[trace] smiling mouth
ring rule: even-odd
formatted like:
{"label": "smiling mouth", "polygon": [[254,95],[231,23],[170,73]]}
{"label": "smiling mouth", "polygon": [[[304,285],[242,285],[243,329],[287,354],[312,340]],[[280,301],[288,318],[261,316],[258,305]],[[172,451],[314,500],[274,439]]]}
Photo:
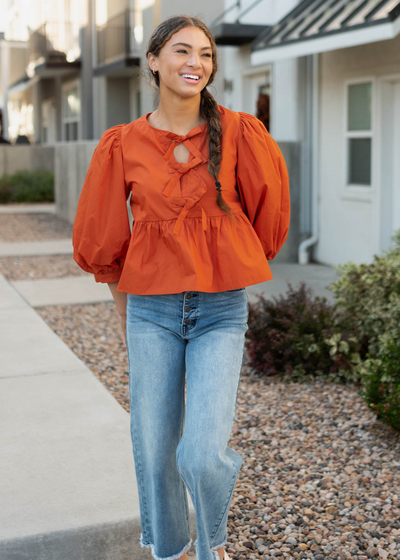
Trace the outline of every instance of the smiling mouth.
{"label": "smiling mouth", "polygon": [[200,81],[200,76],[196,78],[192,77],[195,75],[187,74],[183,74],[181,75],[180,75],[186,82],[191,83],[196,83]]}

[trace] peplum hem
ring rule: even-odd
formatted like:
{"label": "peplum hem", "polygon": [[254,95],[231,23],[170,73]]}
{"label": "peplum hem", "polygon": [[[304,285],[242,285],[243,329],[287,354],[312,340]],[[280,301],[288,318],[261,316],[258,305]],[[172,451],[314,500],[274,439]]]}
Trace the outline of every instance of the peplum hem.
{"label": "peplum hem", "polygon": [[174,234],[176,219],[153,221],[134,221],[127,255],[117,289],[121,292],[143,295],[178,293],[189,291],[219,292],[241,288],[269,280],[273,278],[262,244],[245,213],[241,211],[234,213],[236,226],[226,214],[207,217],[207,229],[204,230],[202,217],[188,217],[182,222],[179,238]]}

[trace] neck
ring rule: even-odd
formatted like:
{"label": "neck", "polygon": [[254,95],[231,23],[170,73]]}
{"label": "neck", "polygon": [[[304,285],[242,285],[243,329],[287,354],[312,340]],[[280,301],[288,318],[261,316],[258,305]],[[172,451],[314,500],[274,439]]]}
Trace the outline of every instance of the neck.
{"label": "neck", "polygon": [[152,119],[163,126],[161,127],[177,134],[185,134],[195,127],[208,122],[200,116],[200,108],[201,94],[187,99],[163,96],[161,91],[160,99],[160,103],[156,111],[151,115],[156,118]]}

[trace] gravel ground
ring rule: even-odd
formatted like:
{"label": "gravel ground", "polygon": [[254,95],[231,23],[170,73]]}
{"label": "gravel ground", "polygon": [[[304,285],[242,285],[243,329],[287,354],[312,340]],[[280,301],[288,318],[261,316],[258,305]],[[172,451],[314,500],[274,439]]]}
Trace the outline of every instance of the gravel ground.
{"label": "gravel ground", "polygon": [[4,257],[0,258],[0,274],[3,274],[8,281],[27,280],[51,279],[75,276],[87,275],[87,273],[80,268],[74,260],[71,255],[53,255],[51,256],[34,256]]}
{"label": "gravel ground", "polygon": [[53,214],[49,213],[37,213],[35,214],[1,214],[0,221],[0,242],[13,242],[36,241],[41,241],[59,239],[64,239],[72,237],[72,225],[67,221],[59,218]]}
{"label": "gravel ground", "polygon": [[[259,378],[252,376],[245,362],[239,388],[236,419],[229,445],[242,455],[244,459],[230,509],[227,550],[233,560],[282,558],[341,559],[387,558],[400,560],[400,434],[377,420],[359,396],[357,387],[338,385],[317,380],[309,384],[284,383],[278,379]],[[105,385],[125,410],[129,412],[128,365],[126,350],[115,304],[111,302],[85,306],[54,306],[37,309],[39,314],[88,366]]]}

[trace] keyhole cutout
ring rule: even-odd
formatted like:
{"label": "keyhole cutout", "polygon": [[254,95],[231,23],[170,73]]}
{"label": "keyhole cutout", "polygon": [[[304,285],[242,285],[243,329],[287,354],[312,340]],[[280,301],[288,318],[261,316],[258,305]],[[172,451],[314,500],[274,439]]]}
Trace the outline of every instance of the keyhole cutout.
{"label": "keyhole cutout", "polygon": [[174,152],[174,156],[177,162],[184,163],[188,163],[190,152],[184,144],[180,143],[175,148],[173,152]]}

